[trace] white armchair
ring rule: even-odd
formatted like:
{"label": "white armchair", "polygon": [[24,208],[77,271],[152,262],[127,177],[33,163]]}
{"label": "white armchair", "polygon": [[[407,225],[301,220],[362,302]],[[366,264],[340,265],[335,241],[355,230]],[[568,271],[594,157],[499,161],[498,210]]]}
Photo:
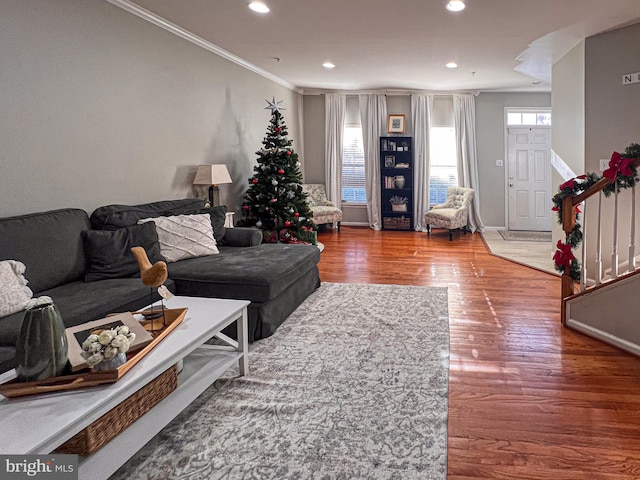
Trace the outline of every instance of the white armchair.
{"label": "white armchair", "polygon": [[317,225],[327,224],[331,223],[336,225],[338,232],[340,231],[342,216],[342,211],[336,207],[334,203],[328,200],[324,184],[302,184],[303,192],[307,194],[307,202],[313,214],[312,221]]}
{"label": "white armchair", "polygon": [[453,240],[453,230],[462,229],[465,234],[467,229],[469,208],[473,198],[474,190],[470,188],[460,187],[449,187],[447,191],[447,198],[445,204],[436,205],[425,214],[424,221],[427,228],[427,233],[430,234],[432,224],[449,230],[449,241]]}

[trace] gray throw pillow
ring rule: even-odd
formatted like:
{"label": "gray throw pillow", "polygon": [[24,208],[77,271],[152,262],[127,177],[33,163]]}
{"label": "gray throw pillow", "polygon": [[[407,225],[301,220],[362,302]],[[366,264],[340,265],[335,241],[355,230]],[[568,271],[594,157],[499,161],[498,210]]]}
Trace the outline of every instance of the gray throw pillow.
{"label": "gray throw pillow", "polygon": [[154,223],[148,223],[109,231],[105,230],[88,230],[83,232],[85,249],[89,265],[85,275],[85,281],[90,282],[112,278],[122,278],[129,277],[139,274],[139,267],[130,250],[133,246],[139,246],[145,248],[151,264],[164,259],[160,253],[160,248]]}

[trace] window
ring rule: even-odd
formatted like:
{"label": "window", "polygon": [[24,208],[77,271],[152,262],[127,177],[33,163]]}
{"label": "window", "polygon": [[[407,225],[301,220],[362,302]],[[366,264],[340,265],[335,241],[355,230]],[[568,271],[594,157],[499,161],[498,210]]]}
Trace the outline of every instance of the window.
{"label": "window", "polygon": [[507,125],[512,126],[547,126],[551,125],[551,112],[547,110],[539,111],[521,111],[514,110],[510,111],[507,111]]}
{"label": "window", "polygon": [[430,130],[430,170],[429,193],[429,203],[431,208],[435,205],[444,203],[446,199],[448,186],[458,186],[457,169],[457,160],[455,131],[453,127],[432,127]]}
{"label": "window", "polygon": [[363,147],[362,130],[361,126],[345,126],[343,134],[342,186],[342,202],[352,204],[366,204],[365,175],[364,151]]}

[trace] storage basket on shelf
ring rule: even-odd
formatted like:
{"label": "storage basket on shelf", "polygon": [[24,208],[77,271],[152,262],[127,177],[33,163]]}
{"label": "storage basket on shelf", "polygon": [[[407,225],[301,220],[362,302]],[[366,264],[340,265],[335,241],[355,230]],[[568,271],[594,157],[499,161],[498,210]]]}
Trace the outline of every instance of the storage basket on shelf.
{"label": "storage basket on shelf", "polygon": [[86,456],[96,451],[115,437],[152,408],[177,388],[177,369],[174,365],[108,412],[56,449],[58,453]]}
{"label": "storage basket on shelf", "polygon": [[406,230],[410,230],[411,221],[409,217],[402,216],[400,217],[383,217],[383,228],[387,229]]}

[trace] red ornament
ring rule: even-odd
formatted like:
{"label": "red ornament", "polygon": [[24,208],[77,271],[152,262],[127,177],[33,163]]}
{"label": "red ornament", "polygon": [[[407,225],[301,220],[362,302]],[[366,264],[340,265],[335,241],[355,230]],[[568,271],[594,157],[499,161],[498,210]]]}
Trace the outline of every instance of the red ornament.
{"label": "red ornament", "polygon": [[286,172],[282,169],[279,169],[278,172],[278,174],[282,175]]}
{"label": "red ornament", "polygon": [[276,132],[280,132],[281,130],[281,128],[280,127],[276,127],[275,130]]}
{"label": "red ornament", "polygon": [[253,179],[252,182],[253,184],[257,184],[258,182],[258,180],[257,179]]}
{"label": "red ornament", "polygon": [[291,151],[287,151],[286,154],[288,156],[292,155],[292,152]]}
{"label": "red ornament", "polygon": [[294,215],[296,218],[300,216],[301,215],[297,212],[295,212]]}
{"label": "red ornament", "polygon": [[287,220],[287,221],[284,222],[285,227],[289,227],[291,224],[291,222]]}
{"label": "red ornament", "polygon": [[250,208],[250,207],[246,205],[242,207],[244,211],[248,211]]}
{"label": "red ornament", "polygon": [[274,203],[278,200],[276,198],[272,198],[271,201],[273,203]]}

